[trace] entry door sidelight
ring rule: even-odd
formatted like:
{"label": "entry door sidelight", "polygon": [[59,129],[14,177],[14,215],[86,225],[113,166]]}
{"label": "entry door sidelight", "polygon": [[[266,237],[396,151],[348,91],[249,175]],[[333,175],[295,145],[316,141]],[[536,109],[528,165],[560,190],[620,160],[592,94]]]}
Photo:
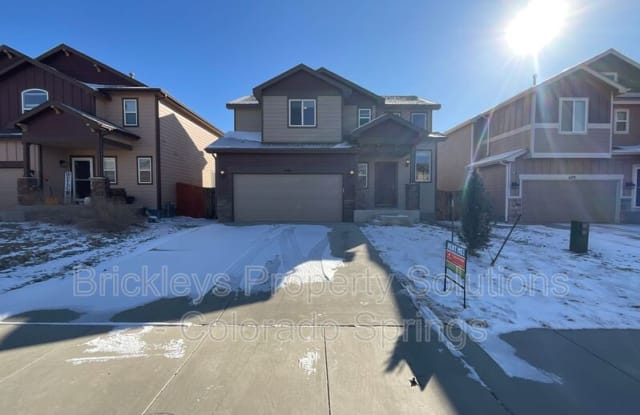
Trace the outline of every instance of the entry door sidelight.
{"label": "entry door sidelight", "polygon": [[397,162],[377,162],[375,165],[375,175],[374,179],[375,183],[375,194],[374,196],[376,208],[397,208]]}
{"label": "entry door sidelight", "polygon": [[91,195],[91,186],[90,179],[93,174],[93,159],[90,157],[72,157],[73,190],[74,200],[80,200]]}

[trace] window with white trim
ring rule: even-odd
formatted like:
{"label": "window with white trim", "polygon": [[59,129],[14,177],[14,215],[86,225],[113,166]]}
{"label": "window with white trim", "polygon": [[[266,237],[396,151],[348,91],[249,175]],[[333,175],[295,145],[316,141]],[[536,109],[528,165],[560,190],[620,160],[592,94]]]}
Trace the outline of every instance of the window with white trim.
{"label": "window with white trim", "polygon": [[372,110],[369,108],[359,108],[358,111],[358,127],[359,127],[371,121],[372,115]]}
{"label": "window with white trim", "polygon": [[419,128],[426,129],[427,127],[427,114],[424,112],[413,112],[415,113],[411,113],[411,123],[415,126]]}
{"label": "window with white trim", "polygon": [[289,99],[289,118],[288,127],[316,127],[316,99]]}
{"label": "window with white trim", "polygon": [[117,184],[117,166],[116,157],[103,157],[103,167],[104,177],[109,179],[110,184]]}
{"label": "window with white trim", "polygon": [[122,100],[123,104],[123,125],[129,127],[134,127],[138,126],[138,100],[135,98],[126,98]]}
{"label": "window with white trim", "polygon": [[137,180],[138,184],[152,184],[153,180],[152,163],[152,157],[149,156],[137,157]]}
{"label": "window with white trim", "polygon": [[618,134],[629,134],[629,109],[615,109],[615,133]]}
{"label": "window with white trim", "polygon": [[367,188],[368,186],[368,163],[364,162],[365,163],[358,163],[358,187],[361,188]]}
{"label": "window with white trim", "polygon": [[587,132],[588,114],[588,98],[560,98],[559,106],[560,132],[563,133],[576,133],[583,134]]}
{"label": "window with white trim", "polygon": [[431,150],[415,150],[414,181],[417,182],[431,182],[432,166],[432,154]]}
{"label": "window with white trim", "polygon": [[601,72],[601,76],[602,75],[615,82],[618,82],[618,73],[616,72]]}
{"label": "window with white trim", "polygon": [[21,95],[22,101],[22,112],[24,113],[42,104],[48,100],[48,91],[41,89],[29,89],[22,91]]}

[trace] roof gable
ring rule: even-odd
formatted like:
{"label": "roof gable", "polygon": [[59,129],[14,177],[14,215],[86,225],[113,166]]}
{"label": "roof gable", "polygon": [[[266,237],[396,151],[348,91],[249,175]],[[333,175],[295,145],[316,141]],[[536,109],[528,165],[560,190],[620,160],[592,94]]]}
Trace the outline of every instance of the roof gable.
{"label": "roof gable", "polygon": [[373,100],[379,104],[384,104],[384,98],[376,94],[353,82],[323,67],[317,69],[318,74],[319,73],[335,80],[336,81],[341,83],[345,86]]}
{"label": "roof gable", "polygon": [[62,44],[53,48],[36,58],[36,60],[52,67],[70,76],[83,82],[98,84],[115,85],[140,86],[146,86],[145,84],[113,68],[106,64],[64,44]]}
{"label": "roof gable", "polygon": [[0,45],[0,71],[4,70],[4,69],[14,65],[28,58],[26,55],[8,46],[4,45]]}
{"label": "roof gable", "polygon": [[395,115],[386,113],[357,128],[350,134],[351,138],[360,143],[364,141],[377,144],[384,143],[388,143],[391,137],[394,144],[408,144],[417,143],[418,139],[423,138],[427,136],[426,131],[415,126],[411,123]]}
{"label": "roof gable", "polygon": [[321,84],[335,90],[343,96],[347,96],[351,94],[351,89],[329,77],[321,74],[303,64],[300,64],[253,88],[253,95],[257,100],[261,100],[264,91],[286,81],[290,81],[293,85],[290,86],[294,89],[301,90],[305,88],[307,83]]}
{"label": "roof gable", "polygon": [[608,51],[599,55],[588,62],[587,66],[598,73],[613,72],[617,74],[619,83],[635,91],[640,91],[640,64],[613,49]]}

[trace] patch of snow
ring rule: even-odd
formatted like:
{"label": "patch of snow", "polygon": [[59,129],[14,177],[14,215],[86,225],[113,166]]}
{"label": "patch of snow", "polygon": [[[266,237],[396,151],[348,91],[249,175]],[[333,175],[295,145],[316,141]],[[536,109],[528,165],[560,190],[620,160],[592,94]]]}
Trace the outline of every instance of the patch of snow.
{"label": "patch of snow", "polygon": [[316,373],[316,369],[315,365],[319,358],[319,353],[315,351],[309,351],[302,357],[298,361],[298,366],[304,371],[307,376],[310,376]]}
{"label": "patch of snow", "polygon": [[[569,253],[569,230],[567,226],[522,225],[517,227],[494,267],[490,265],[491,255],[495,254],[509,230],[508,226],[495,227],[490,247],[478,256],[469,258],[467,274],[467,309],[462,308],[462,291],[452,284],[448,284],[450,288],[443,293],[444,243],[452,233],[444,227],[423,225],[410,228],[397,226],[365,226],[363,231],[393,271],[404,276],[405,287],[421,310],[432,310],[442,321],[469,322],[480,322],[480,327],[474,325],[473,331],[483,330],[487,340],[477,342],[510,376],[522,377],[543,382],[560,382],[559,377],[533,367],[519,358],[499,336],[505,333],[536,328],[567,329],[593,329],[600,328],[640,329],[640,303],[636,294],[640,283],[640,238],[640,225],[591,225],[590,250],[587,256]],[[470,329],[467,324],[459,324],[464,329]]]}

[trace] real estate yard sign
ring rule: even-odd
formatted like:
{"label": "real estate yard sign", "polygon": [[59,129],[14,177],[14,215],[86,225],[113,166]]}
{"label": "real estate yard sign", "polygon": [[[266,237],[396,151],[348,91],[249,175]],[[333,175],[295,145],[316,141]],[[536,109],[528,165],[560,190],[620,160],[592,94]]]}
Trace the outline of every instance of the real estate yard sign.
{"label": "real estate yard sign", "polygon": [[[446,292],[446,287],[447,279],[449,279],[455,284],[459,286],[463,289],[463,305],[466,309],[466,274],[467,252],[466,248],[451,241],[446,241],[445,252],[444,289]],[[458,280],[461,279],[462,283]]]}

